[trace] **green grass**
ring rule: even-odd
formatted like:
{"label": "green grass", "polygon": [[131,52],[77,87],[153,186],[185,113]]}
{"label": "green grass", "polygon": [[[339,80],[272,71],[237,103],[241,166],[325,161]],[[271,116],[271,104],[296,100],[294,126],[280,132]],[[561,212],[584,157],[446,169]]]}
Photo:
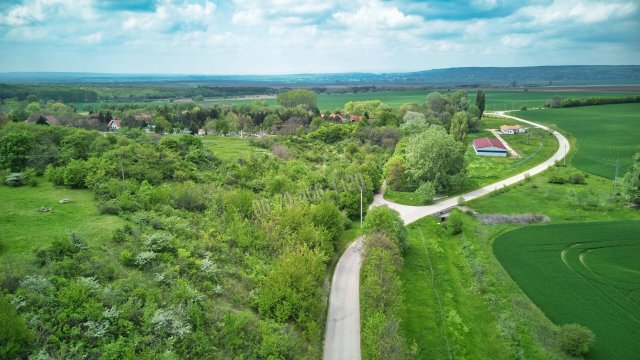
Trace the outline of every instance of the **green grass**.
{"label": "green grass", "polygon": [[555,324],[578,323],[591,329],[596,334],[596,342],[589,355],[589,359],[638,359],[638,340],[640,336],[640,295],[640,221],[617,221],[611,222],[577,223],[527,227],[507,233],[497,238],[494,243],[495,254],[508,272],[523,290],[547,315]]}
{"label": "green grass", "polygon": [[[0,240],[0,260],[6,270],[20,268],[30,261],[35,250],[48,246],[54,238],[66,236],[71,232],[76,231],[85,236],[90,246],[102,245],[111,235],[112,230],[124,224],[124,220],[115,216],[99,215],[93,193],[87,190],[71,190],[54,186],[50,183],[41,180],[37,187],[28,187],[12,188],[4,185],[0,186],[0,194],[3,204],[0,208],[0,217],[2,233]],[[41,207],[50,207],[54,209],[49,212],[40,212],[36,210]],[[64,204],[57,202],[64,198],[69,198],[72,202]]]}
{"label": "green grass", "polygon": [[619,176],[623,175],[631,164],[633,155],[640,150],[640,104],[619,104],[557,109],[550,109],[516,112],[515,116],[551,125],[571,134],[577,141],[578,150],[572,162],[574,166],[591,173],[613,179],[615,172],[615,162],[620,161]]}
{"label": "green grass", "polygon": [[236,160],[248,157],[252,154],[268,152],[267,150],[249,145],[249,138],[243,138],[231,136],[216,136],[208,135],[201,138],[202,139],[204,146],[211,150],[216,157],[225,160]]}
{"label": "green grass", "polygon": [[486,358],[499,359],[509,359],[509,352],[499,333],[495,317],[475,288],[473,278],[458,240],[441,233],[440,227],[433,218],[425,218],[408,226],[409,242],[401,274],[405,308],[401,326],[408,341],[417,344],[417,359],[440,359],[457,358],[480,359]]}

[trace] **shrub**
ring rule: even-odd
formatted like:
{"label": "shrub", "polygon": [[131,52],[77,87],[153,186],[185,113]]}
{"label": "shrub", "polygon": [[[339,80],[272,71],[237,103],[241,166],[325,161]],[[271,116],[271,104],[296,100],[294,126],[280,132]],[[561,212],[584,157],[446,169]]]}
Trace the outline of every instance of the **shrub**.
{"label": "shrub", "polygon": [[365,234],[372,234],[378,232],[386,233],[396,241],[402,252],[406,251],[407,245],[407,231],[401,218],[398,212],[385,206],[382,206],[373,208],[369,211],[364,221],[363,230]]}
{"label": "shrub", "polygon": [[545,222],[549,221],[549,217],[545,215],[537,214],[524,214],[516,215],[494,214],[487,214],[483,215],[479,215],[478,218],[482,224],[488,225],[505,224],[528,224],[541,222]]}
{"label": "shrub", "polygon": [[568,324],[562,326],[559,331],[558,338],[559,345],[564,352],[572,356],[581,356],[589,352],[590,347],[592,346],[595,340],[595,336],[591,330],[578,324]]}
{"label": "shrub", "polygon": [[445,223],[445,228],[449,231],[451,235],[458,235],[462,233],[464,225],[463,214],[458,209],[454,209],[450,214]]}
{"label": "shrub", "polygon": [[19,187],[25,185],[27,181],[27,176],[23,173],[11,173],[10,175],[5,178],[5,184],[6,184],[13,187]]}
{"label": "shrub", "polygon": [[134,258],[133,253],[129,250],[125,249],[121,251],[120,256],[120,260],[124,266],[133,266],[134,264]]}
{"label": "shrub", "polygon": [[549,178],[548,183],[557,184],[566,184],[568,180],[565,177],[555,174]]}
{"label": "shrub", "polygon": [[421,184],[415,192],[415,193],[424,204],[428,204],[432,202],[433,198],[436,194],[435,187],[432,182],[426,182],[422,184]]}
{"label": "shrub", "polygon": [[583,185],[586,184],[585,177],[585,176],[579,173],[574,173],[576,174],[572,174],[568,179],[568,181],[572,184],[579,184]]}
{"label": "shrub", "polygon": [[521,112],[522,111],[526,111],[528,109],[527,106],[524,105],[520,107]]}
{"label": "shrub", "polygon": [[32,344],[34,337],[23,318],[19,315],[14,307],[4,295],[0,294],[0,329],[3,329],[0,332],[0,358],[5,359],[9,359],[26,358]]}

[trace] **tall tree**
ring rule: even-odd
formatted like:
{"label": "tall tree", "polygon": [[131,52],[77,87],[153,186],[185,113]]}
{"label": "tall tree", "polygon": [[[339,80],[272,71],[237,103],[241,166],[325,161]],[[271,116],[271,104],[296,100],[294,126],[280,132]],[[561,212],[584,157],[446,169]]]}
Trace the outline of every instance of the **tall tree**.
{"label": "tall tree", "polygon": [[485,93],[484,91],[479,89],[477,92],[476,97],[476,105],[477,107],[480,111],[480,117],[481,119],[483,115],[485,110]]}
{"label": "tall tree", "polygon": [[451,125],[449,133],[458,141],[463,142],[466,138],[468,127],[469,117],[467,113],[463,111],[459,111],[453,116]]}
{"label": "tall tree", "polygon": [[464,160],[465,146],[461,142],[457,141],[440,126],[431,126],[426,131],[412,136],[408,141],[405,156],[407,171],[416,181],[420,183],[429,181],[435,185],[438,192],[446,191],[454,186],[457,180],[464,170],[465,164]]}
{"label": "tall tree", "polygon": [[634,157],[634,162],[623,179],[622,186],[622,195],[632,204],[636,206],[640,206],[640,153],[637,153]]}

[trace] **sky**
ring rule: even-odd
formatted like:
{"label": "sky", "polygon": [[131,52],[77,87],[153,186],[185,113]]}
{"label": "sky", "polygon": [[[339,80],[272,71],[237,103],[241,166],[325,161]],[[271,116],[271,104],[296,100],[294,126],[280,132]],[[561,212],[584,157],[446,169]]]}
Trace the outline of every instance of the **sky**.
{"label": "sky", "polygon": [[303,0],[131,0],[0,0],[0,72],[27,71],[182,74],[279,74],[357,72],[401,72],[465,66],[519,66],[597,64],[640,64],[640,0],[542,0],[520,1],[482,0],[461,1]]}

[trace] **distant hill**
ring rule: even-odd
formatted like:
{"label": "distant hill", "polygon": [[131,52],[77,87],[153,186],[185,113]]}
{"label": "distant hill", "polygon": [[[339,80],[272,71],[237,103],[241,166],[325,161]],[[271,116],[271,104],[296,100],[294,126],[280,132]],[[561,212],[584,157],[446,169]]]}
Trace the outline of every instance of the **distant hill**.
{"label": "distant hill", "polygon": [[9,83],[105,84],[133,83],[140,84],[193,84],[231,86],[241,86],[352,85],[380,84],[385,85],[437,85],[480,86],[488,85],[501,86],[595,85],[608,84],[640,84],[640,65],[568,65],[562,66],[511,67],[468,67],[437,69],[423,71],[402,73],[380,73],[293,74],[289,75],[182,75],[160,74],[116,74],[94,73],[16,72],[0,73],[0,83]]}

